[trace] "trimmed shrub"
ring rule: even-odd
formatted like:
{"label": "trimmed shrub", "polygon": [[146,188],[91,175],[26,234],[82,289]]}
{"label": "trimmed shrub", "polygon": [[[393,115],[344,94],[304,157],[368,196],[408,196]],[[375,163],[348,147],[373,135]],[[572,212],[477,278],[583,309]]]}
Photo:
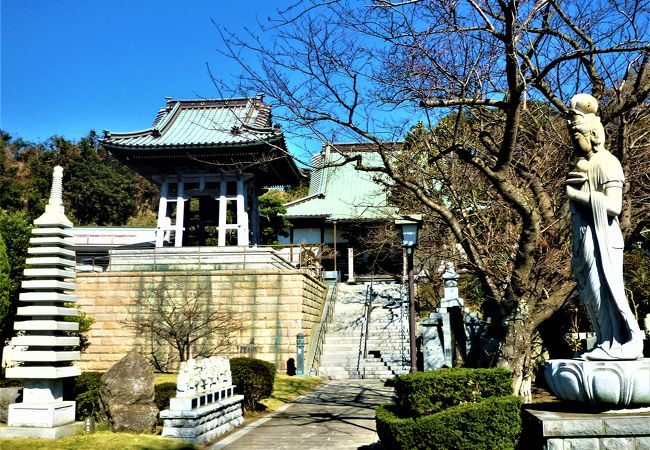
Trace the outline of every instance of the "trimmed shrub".
{"label": "trimmed shrub", "polygon": [[480,369],[452,368],[428,372],[422,372],[403,375],[396,378],[394,384],[397,401],[397,412],[400,417],[416,417],[435,413],[456,405],[481,401],[487,398],[497,396],[512,395],[512,379],[509,370],[498,368]]}
{"label": "trimmed shrub", "polygon": [[76,402],[76,412],[78,421],[90,417],[94,418],[97,422],[102,422],[105,418],[101,401],[100,396],[101,377],[104,372],[83,372],[80,376],[76,377],[73,390],[73,396]]}
{"label": "trimmed shrub", "polygon": [[457,405],[435,414],[413,418],[401,418],[396,415],[396,405],[390,404],[379,407],[376,411],[377,431],[383,447],[393,449],[430,449],[434,448],[468,450],[506,450],[515,449],[521,429],[521,419],[520,415],[521,399],[514,396],[492,397],[479,402]]}
{"label": "trimmed shrub", "polygon": [[263,399],[270,397],[273,391],[273,387],[276,371],[275,365],[266,361],[257,359],[240,357],[230,359],[230,365],[233,383],[236,385],[236,393],[244,395],[243,406],[245,410],[250,411],[256,410],[258,403]]}
{"label": "trimmed shrub", "polygon": [[[176,397],[176,383],[166,382],[168,383],[161,383],[155,385],[155,394],[154,401],[159,411],[161,411],[169,409],[170,403],[170,398]],[[163,419],[158,416],[158,425],[163,425]]]}

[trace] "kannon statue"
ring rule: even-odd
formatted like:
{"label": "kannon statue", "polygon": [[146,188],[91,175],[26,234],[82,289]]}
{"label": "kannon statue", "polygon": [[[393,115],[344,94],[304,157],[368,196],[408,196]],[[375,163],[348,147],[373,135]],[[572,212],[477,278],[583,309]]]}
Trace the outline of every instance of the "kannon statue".
{"label": "kannon statue", "polygon": [[605,149],[605,133],[599,118],[596,114],[598,106],[597,99],[587,94],[577,94],[571,99],[568,117],[568,127],[575,154],[580,158],[566,179],[566,194],[569,199],[572,216],[573,249],[572,268],[578,287],[580,299],[584,304],[597,337],[596,347],[581,356],[588,360],[633,360],[643,356],[643,334],[630,308],[624,291],[623,274],[623,239],[618,218],[622,208],[623,171],[619,160]]}

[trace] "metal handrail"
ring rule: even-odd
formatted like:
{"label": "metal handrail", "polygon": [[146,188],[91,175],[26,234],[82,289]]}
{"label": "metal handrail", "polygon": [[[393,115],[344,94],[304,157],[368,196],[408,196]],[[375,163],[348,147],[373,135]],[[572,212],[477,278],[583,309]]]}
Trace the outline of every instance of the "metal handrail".
{"label": "metal handrail", "polygon": [[313,371],[317,372],[320,366],[320,358],[322,353],[326,332],[327,334],[328,324],[332,322],[334,313],[334,306],[337,298],[338,290],[338,284],[334,283],[329,290],[319,323],[314,327],[310,339],[309,348],[307,354],[305,365],[307,374]]}
{"label": "metal handrail", "polygon": [[357,361],[357,373],[361,375],[362,362],[367,356],[367,349],[370,315],[372,308],[372,302],[374,294],[373,285],[372,281],[366,288],[366,293],[365,297],[363,318],[365,323],[362,323],[359,349]]}

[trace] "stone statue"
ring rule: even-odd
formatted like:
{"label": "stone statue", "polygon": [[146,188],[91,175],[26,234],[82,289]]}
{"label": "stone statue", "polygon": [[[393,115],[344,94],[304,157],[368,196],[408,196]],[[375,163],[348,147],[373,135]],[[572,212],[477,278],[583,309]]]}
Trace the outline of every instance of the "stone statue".
{"label": "stone statue", "polygon": [[620,161],[604,148],[605,134],[600,119],[596,114],[598,105],[595,98],[587,94],[577,94],[571,99],[568,120],[568,127],[575,153],[580,158],[575,167],[569,174],[566,183],[566,194],[569,199],[572,216],[573,248],[572,269],[578,286],[580,299],[585,305],[597,338],[596,346],[581,357],[588,360],[633,360],[642,357],[643,347],[643,334],[630,308],[625,294],[623,280],[623,238],[619,225],[618,216],[622,207],[622,191],[624,176]]}

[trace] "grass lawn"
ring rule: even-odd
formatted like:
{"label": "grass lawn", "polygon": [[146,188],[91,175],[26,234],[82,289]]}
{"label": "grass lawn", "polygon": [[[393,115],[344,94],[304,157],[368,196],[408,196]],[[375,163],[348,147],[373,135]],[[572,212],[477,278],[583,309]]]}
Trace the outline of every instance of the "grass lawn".
{"label": "grass lawn", "polygon": [[[100,430],[93,434],[84,435],[84,434],[54,440],[44,439],[0,439],[0,450],[29,450],[36,449],[59,450],[84,450],[88,449],[107,450],[162,450],[201,449],[205,446],[189,444],[183,441],[178,441],[154,435],[139,435],[124,433],[113,433],[98,425]],[[273,396],[260,402],[266,407],[263,412],[268,413],[288,402],[308,392],[321,383],[321,378],[299,377],[292,377],[278,373],[275,379]],[[176,383],[176,374],[156,374],[156,384],[169,382]]]}
{"label": "grass lawn", "polygon": [[319,378],[313,377],[304,377],[290,376],[282,374],[277,374],[275,378],[273,395],[270,398],[262,400],[261,403],[267,407],[265,411],[270,412],[301,395],[305,394],[312,390],[323,381]]}

